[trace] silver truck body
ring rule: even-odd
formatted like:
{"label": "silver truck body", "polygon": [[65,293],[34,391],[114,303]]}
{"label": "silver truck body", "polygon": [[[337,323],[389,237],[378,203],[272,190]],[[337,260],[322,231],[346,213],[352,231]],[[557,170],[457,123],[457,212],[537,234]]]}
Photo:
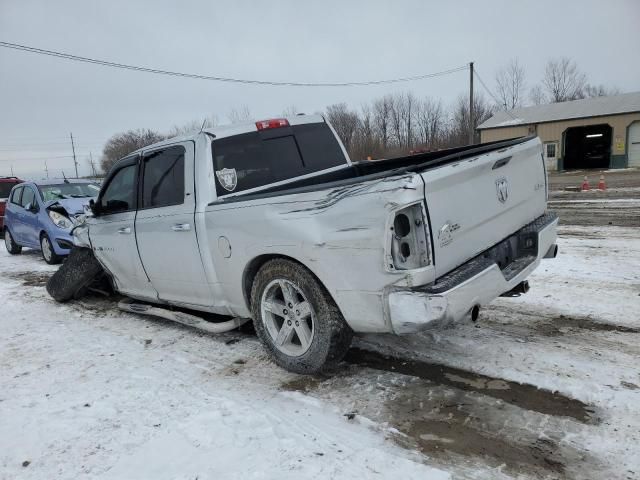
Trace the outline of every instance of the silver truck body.
{"label": "silver truck body", "polygon": [[[412,333],[435,323],[461,320],[475,308],[520,285],[555,245],[557,219],[546,211],[546,178],[539,139],[535,138],[478,149],[429,167],[404,167],[354,178],[287,188],[290,179],[261,188],[218,196],[215,183],[222,181],[211,159],[216,140],[254,130],[255,124],[209,130],[155,144],[136,153],[142,155],[177,144],[185,148],[185,195],[183,204],[89,217],[85,229],[76,230],[76,244],[90,247],[120,293],[140,300],[241,317],[251,317],[250,295],[253,278],[264,262],[277,256],[292,259],[311,271],[333,298],[348,325],[356,332]],[[319,116],[290,117],[290,125],[325,121]],[[354,168],[345,151],[345,164],[318,173]]]}

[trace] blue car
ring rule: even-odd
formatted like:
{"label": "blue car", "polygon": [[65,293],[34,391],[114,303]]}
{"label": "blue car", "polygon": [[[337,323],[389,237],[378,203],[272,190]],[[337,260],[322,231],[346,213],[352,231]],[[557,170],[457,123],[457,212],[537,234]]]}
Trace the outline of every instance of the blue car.
{"label": "blue car", "polygon": [[79,215],[84,215],[84,206],[97,196],[100,186],[85,180],[71,180],[65,179],[21,183],[13,188],[6,205],[4,228],[4,238],[7,251],[12,254],[20,254],[23,247],[41,250],[44,260],[49,264],[59,263],[70,251],[73,245],[73,240],[70,233]]}

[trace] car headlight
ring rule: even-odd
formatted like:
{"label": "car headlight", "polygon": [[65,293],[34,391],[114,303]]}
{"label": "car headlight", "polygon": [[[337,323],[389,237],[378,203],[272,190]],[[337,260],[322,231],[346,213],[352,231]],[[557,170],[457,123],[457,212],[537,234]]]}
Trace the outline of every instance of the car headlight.
{"label": "car headlight", "polygon": [[49,210],[48,214],[53,223],[58,227],[62,229],[69,229],[73,227],[73,222],[67,217],[55,211]]}

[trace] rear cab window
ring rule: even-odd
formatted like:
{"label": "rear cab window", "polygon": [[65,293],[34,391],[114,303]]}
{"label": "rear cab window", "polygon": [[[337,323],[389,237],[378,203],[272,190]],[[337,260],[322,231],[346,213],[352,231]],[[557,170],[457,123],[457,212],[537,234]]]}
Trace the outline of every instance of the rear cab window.
{"label": "rear cab window", "polygon": [[345,156],[330,127],[325,122],[316,122],[282,127],[236,135],[212,141],[212,152],[214,168],[216,175],[216,191],[218,196],[250,190],[347,164]]}
{"label": "rear cab window", "polygon": [[11,190],[16,184],[17,183],[11,182],[6,182],[0,181],[0,199],[6,199],[9,197]]}

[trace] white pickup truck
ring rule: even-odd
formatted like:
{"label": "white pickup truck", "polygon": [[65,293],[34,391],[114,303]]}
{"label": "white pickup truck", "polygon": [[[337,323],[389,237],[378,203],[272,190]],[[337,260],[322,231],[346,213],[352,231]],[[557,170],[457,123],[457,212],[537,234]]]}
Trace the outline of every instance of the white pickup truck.
{"label": "white pickup truck", "polygon": [[[352,162],[331,126],[320,115],[305,115],[211,129],[150,145],[122,159],[111,169],[84,225],[75,230],[76,251],[94,255],[117,292],[139,301],[252,319],[258,335],[278,365],[295,372],[311,373],[342,360],[354,332],[413,333],[439,323],[477,318],[480,306],[504,294],[526,293],[526,279],[544,257],[556,257],[556,215],[546,211],[547,181],[540,140],[530,137],[376,161]],[[61,275],[74,280],[49,292],[58,300],[67,300],[98,271],[73,265],[73,255],[61,270]]]}

